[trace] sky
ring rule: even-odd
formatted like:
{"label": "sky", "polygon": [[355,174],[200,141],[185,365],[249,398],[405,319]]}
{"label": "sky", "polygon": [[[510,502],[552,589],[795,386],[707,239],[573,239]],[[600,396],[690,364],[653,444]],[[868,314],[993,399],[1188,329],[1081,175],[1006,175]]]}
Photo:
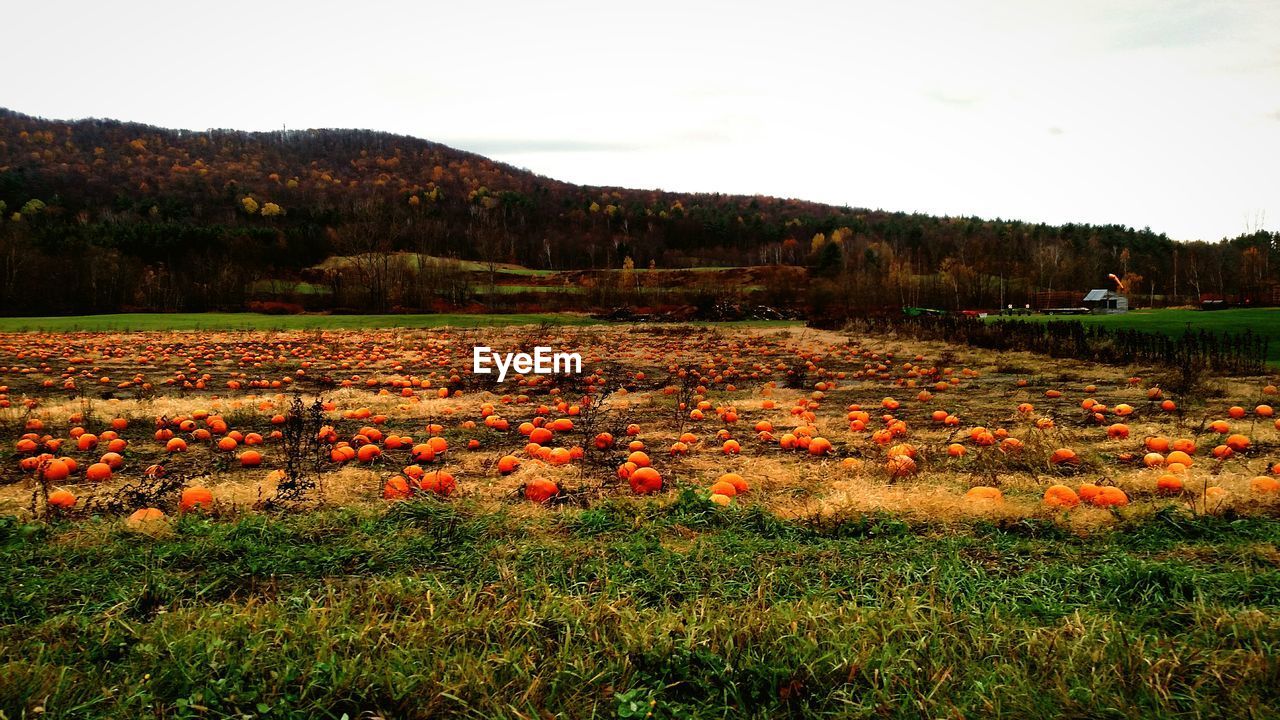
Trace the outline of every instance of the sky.
{"label": "sky", "polygon": [[104,117],[186,129],[368,128],[428,138],[570,182],[678,191],[764,194],[859,207],[1045,222],[1116,223],[1165,233],[1178,240],[1219,238],[1280,225],[1280,2],[1215,0],[965,0],[870,2],[656,0],[628,3],[491,0],[484,2],[72,2],[53,0],[6,7],[7,36],[0,46],[0,107],[49,118]]}

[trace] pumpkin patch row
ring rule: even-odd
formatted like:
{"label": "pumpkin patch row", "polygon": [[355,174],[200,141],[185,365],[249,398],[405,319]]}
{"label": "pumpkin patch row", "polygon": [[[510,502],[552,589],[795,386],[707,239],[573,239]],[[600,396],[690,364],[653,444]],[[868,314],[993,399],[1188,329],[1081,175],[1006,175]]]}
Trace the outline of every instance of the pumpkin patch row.
{"label": "pumpkin patch row", "polygon": [[[704,333],[695,344],[680,336],[606,330],[553,332],[547,343],[583,353],[586,371],[580,377],[513,376],[498,385],[477,377],[468,366],[472,336],[460,331],[279,333],[0,335],[0,408],[22,418],[13,449],[24,481],[49,485],[49,505],[71,510],[88,495],[171,470],[221,481],[274,484],[283,475],[287,435],[298,421],[287,409],[292,393],[322,399],[305,441],[319,450],[322,475],[353,467],[378,479],[373,496],[397,501],[423,494],[445,498],[501,486],[503,495],[542,504],[583,496],[584,489],[651,497],[692,483],[713,503],[773,502],[769,493],[747,493],[744,470],[765,461],[773,473],[803,472],[831,483],[853,476],[896,487],[947,483],[977,510],[1021,493],[1019,476],[1037,479],[1036,499],[1046,506],[1120,508],[1135,500],[1208,495],[1204,479],[1227,471],[1237,485],[1211,484],[1232,496],[1271,496],[1280,467],[1274,457],[1280,423],[1267,397],[1277,394],[1269,382],[1220,403],[1194,404],[1136,376],[1078,383],[1004,374],[997,367],[951,366],[876,340],[735,332]],[[517,335],[497,330],[489,345],[515,344]],[[147,416],[151,402],[172,409]],[[1191,407],[1204,420],[1188,421]]]}

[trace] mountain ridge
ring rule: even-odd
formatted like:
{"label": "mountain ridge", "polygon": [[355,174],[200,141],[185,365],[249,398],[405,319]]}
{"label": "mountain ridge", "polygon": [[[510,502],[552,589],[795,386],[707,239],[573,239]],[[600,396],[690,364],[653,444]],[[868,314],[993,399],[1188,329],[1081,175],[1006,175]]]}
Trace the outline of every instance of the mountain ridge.
{"label": "mountain ridge", "polygon": [[[1119,225],[1033,223],[836,206],[795,198],[632,189],[569,183],[432,140],[374,130],[319,129],[264,131],[170,129],[114,119],[48,120],[0,108],[0,250],[0,303],[14,313],[109,311],[124,308],[195,310],[241,308],[260,281],[292,277],[332,256],[406,252],[556,270],[772,265],[809,266],[815,278],[841,278],[847,306],[925,304],[955,307],[1030,300],[1036,291],[1100,286],[1113,271],[1149,294],[1181,295],[1192,279],[1179,276],[1194,267],[1196,284],[1226,294],[1250,284],[1200,269],[1239,260],[1246,246],[1263,246],[1265,271],[1276,252],[1273,234],[1255,233],[1226,243],[1176,243],[1164,235]],[[423,299],[398,287],[385,289],[384,297],[347,298],[361,310],[418,305]],[[51,301],[33,299],[43,280],[64,289]],[[1205,255],[1191,266],[1178,266],[1180,252]]]}

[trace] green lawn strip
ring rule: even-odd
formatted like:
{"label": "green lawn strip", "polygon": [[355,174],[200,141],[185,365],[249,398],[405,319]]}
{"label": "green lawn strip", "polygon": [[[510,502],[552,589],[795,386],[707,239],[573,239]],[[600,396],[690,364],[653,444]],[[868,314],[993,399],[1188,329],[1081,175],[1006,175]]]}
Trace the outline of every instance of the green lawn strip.
{"label": "green lawn strip", "polygon": [[505,285],[501,284],[491,286],[485,284],[475,287],[477,294],[506,294],[539,293],[586,294],[587,287],[573,285]]}
{"label": "green lawn strip", "polygon": [[561,325],[583,325],[597,322],[588,316],[564,313],[523,314],[439,314],[371,315],[272,315],[249,313],[135,313],[64,317],[22,317],[0,318],[0,332],[156,331],[227,330],[296,330],[467,327],[505,326],[549,323]]}
{"label": "green lawn strip", "polygon": [[1056,316],[1041,315],[1021,316],[988,316],[987,321],[1010,320],[1033,322],[1078,321],[1091,325],[1098,325],[1112,329],[1128,329],[1160,333],[1174,337],[1180,336],[1189,330],[1196,331],[1205,330],[1216,333],[1242,334],[1246,331],[1269,338],[1268,358],[1273,365],[1280,364],[1280,308],[1245,308],[1210,311],[1175,309],[1136,310],[1125,313],[1104,315]]}
{"label": "green lawn strip", "polygon": [[325,286],[309,282],[286,280],[261,280],[250,284],[250,291],[258,293],[315,295],[322,294],[331,294],[332,290]]}
{"label": "green lawn strip", "polygon": [[[251,313],[134,313],[59,317],[0,317],[0,332],[36,332],[231,331],[315,330],[344,329],[362,330],[391,328],[484,327],[504,327],[547,323],[555,325],[580,326],[606,323],[584,314],[568,313],[353,315],[271,315]],[[799,325],[801,321],[779,320],[747,320],[722,322],[698,321],[681,324],[692,327],[732,326],[769,328]]]}

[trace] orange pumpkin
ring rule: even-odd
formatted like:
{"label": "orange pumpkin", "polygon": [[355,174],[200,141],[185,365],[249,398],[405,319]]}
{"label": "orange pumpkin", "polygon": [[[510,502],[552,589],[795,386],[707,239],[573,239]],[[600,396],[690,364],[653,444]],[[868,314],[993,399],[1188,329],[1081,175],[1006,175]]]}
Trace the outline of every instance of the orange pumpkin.
{"label": "orange pumpkin", "polygon": [[524,494],[525,498],[533,502],[540,503],[544,503],[556,496],[560,493],[560,489],[556,483],[548,479],[542,478],[534,478],[527,482],[524,487]]}
{"label": "orange pumpkin", "polygon": [[71,470],[66,463],[59,459],[51,459],[41,466],[41,471],[45,480],[51,482],[60,482],[66,479],[70,474]]}
{"label": "orange pumpkin", "polygon": [[153,507],[140,509],[131,514],[127,520],[128,526],[137,527],[164,520],[166,516],[162,510]]}
{"label": "orange pumpkin", "polygon": [[1129,500],[1126,494],[1118,488],[1113,486],[1105,486],[1091,499],[1091,503],[1099,507],[1117,507],[1127,505]]}
{"label": "orange pumpkin", "polygon": [[711,494],[719,494],[729,497],[734,497],[737,493],[737,488],[731,483],[720,480],[711,485],[710,490]]}
{"label": "orange pumpkin", "polygon": [[659,473],[651,467],[638,467],[629,474],[628,480],[633,493],[642,495],[654,493],[660,491],[662,487],[662,479]]}
{"label": "orange pumpkin", "polygon": [[211,491],[206,488],[197,486],[193,487],[185,488],[181,494],[179,506],[180,511],[187,512],[197,509],[208,509],[212,507],[213,499]]}
{"label": "orange pumpkin", "polygon": [[1107,436],[1111,439],[1127,439],[1130,434],[1130,430],[1127,424],[1120,423],[1111,424],[1107,429]]}
{"label": "orange pumpkin", "polygon": [[808,451],[810,455],[819,456],[827,455],[833,451],[833,447],[831,442],[822,437],[814,437],[809,441]]}
{"label": "orange pumpkin", "polygon": [[1251,491],[1259,493],[1275,493],[1280,491],[1280,481],[1273,477],[1265,476],[1257,476],[1252,479],[1250,483]]}
{"label": "orange pumpkin", "polygon": [[520,467],[520,460],[516,457],[512,455],[506,455],[499,459],[497,466],[500,473],[504,475],[512,473]]}
{"label": "orange pumpkin", "polygon": [[100,462],[91,465],[86,469],[85,474],[86,479],[93,482],[104,482],[110,479],[112,475],[112,469],[108,464]]}
{"label": "orange pumpkin", "polygon": [[424,474],[419,482],[419,486],[422,491],[433,493],[443,496],[447,496],[453,493],[456,488],[456,482],[454,477],[450,473],[443,471],[432,471]]}
{"label": "orange pumpkin", "polygon": [[397,500],[408,498],[411,494],[411,489],[408,481],[402,476],[397,475],[388,479],[384,485],[382,496],[384,499]]}
{"label": "orange pumpkin", "polygon": [[77,499],[74,494],[66,490],[58,490],[49,494],[47,501],[50,506],[56,507],[64,510],[69,509],[75,506]]}
{"label": "orange pumpkin", "polygon": [[734,487],[736,494],[745,493],[749,491],[749,485],[741,476],[735,473],[726,473],[718,478],[717,482],[723,482],[728,483]]}
{"label": "orange pumpkin", "polygon": [[966,492],[966,500],[975,501],[997,503],[1003,502],[1003,493],[997,488],[989,486],[975,486]]}
{"label": "orange pumpkin", "polygon": [[1052,452],[1050,458],[1050,462],[1055,465],[1072,464],[1079,464],[1079,458],[1075,451],[1069,448],[1060,448]]}
{"label": "orange pumpkin", "polygon": [[412,446],[410,453],[411,458],[416,462],[430,462],[435,459],[436,451],[428,444],[425,443]]}
{"label": "orange pumpkin", "polygon": [[915,473],[917,469],[917,462],[909,456],[904,454],[890,457],[886,463],[886,470],[891,477],[898,478],[906,477]]}
{"label": "orange pumpkin", "polygon": [[1091,503],[1100,494],[1101,489],[1098,485],[1090,483],[1084,483],[1080,485],[1078,496],[1082,501]]}
{"label": "orange pumpkin", "polygon": [[1051,507],[1071,508],[1079,505],[1080,499],[1076,492],[1066,485],[1056,484],[1046,489],[1043,500],[1045,504]]}
{"label": "orange pumpkin", "polygon": [[1182,492],[1184,488],[1184,484],[1181,478],[1173,474],[1164,474],[1159,477],[1156,484],[1157,493],[1169,495],[1178,494]]}

